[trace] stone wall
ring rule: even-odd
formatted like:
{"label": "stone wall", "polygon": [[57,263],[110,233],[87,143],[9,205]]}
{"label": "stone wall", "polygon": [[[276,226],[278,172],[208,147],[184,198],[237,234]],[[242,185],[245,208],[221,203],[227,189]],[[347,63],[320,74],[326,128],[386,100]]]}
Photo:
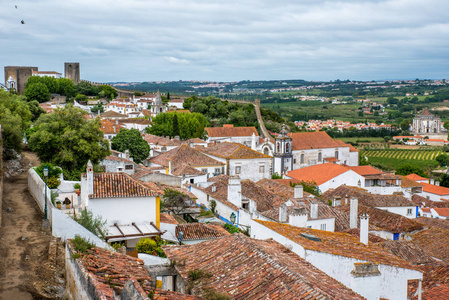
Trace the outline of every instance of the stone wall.
{"label": "stone wall", "polygon": [[31,77],[33,71],[38,71],[38,67],[18,66],[6,66],[4,67],[5,79],[5,85],[7,80],[8,80],[10,76],[14,79],[16,86],[15,88],[18,93],[23,94],[25,89],[25,85],[29,77]]}

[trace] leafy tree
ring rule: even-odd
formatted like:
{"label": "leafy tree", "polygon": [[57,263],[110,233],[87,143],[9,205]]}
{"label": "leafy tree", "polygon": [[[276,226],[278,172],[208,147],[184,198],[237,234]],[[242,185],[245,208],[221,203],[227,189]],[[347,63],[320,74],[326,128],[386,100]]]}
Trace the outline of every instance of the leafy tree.
{"label": "leafy tree", "polygon": [[25,130],[29,128],[33,116],[30,110],[30,103],[27,103],[22,96],[10,94],[4,90],[0,90],[0,122],[1,126],[4,156],[5,159],[9,159],[14,157],[14,152],[20,153],[22,148],[22,141]]}
{"label": "leafy tree", "polygon": [[45,114],[45,111],[39,106],[39,102],[35,100],[28,102],[28,106],[30,111],[32,115],[32,121],[34,121],[38,119],[41,114]]}
{"label": "leafy tree", "polygon": [[129,150],[131,156],[136,163],[140,163],[144,160],[149,156],[150,147],[146,141],[142,137],[140,133],[137,129],[122,129],[116,136],[112,138],[112,143],[111,148],[118,151],[123,152],[126,150]]}
{"label": "leafy tree", "polygon": [[64,95],[70,97],[72,97],[74,93],[74,85],[72,80],[67,78],[59,78],[58,80],[57,78],[58,88],[58,92],[60,95]]}
{"label": "leafy tree", "polygon": [[435,159],[437,162],[438,160],[439,165],[443,167],[448,166],[449,164],[449,155],[443,154],[438,155]]}
{"label": "leafy tree", "polygon": [[92,211],[85,208],[80,213],[73,216],[73,219],[81,225],[93,233],[97,236],[102,239],[106,238],[108,232],[106,226],[107,220],[103,220],[101,216],[97,215],[98,216],[94,216]]}
{"label": "leafy tree", "polygon": [[89,159],[95,164],[105,157],[110,154],[108,142],[103,139],[103,133],[100,129],[101,122],[99,118],[89,121],[85,119],[86,112],[72,105],[68,105],[63,108],[57,109],[51,114],[42,115],[35,123],[36,131],[31,133],[28,142],[30,149],[37,154],[41,161],[50,162],[61,167],[65,178],[72,180],[79,180],[81,173],[84,171]]}
{"label": "leafy tree", "polygon": [[99,87],[100,92],[104,95],[103,97],[110,99],[116,98],[118,94],[116,90],[112,87],[108,85],[103,85]]}
{"label": "leafy tree", "polygon": [[30,101],[36,100],[40,103],[45,102],[50,100],[50,92],[46,85],[42,83],[34,83],[32,84],[28,84],[26,87],[24,92],[24,96]]}
{"label": "leafy tree", "polygon": [[75,98],[76,101],[79,102],[87,102],[88,98],[86,95],[82,94],[77,94]]}
{"label": "leafy tree", "polygon": [[179,128],[178,117],[176,113],[173,117],[173,135],[175,136],[179,136]]}
{"label": "leafy tree", "polygon": [[164,252],[161,247],[161,245],[165,245],[169,243],[160,239],[159,237],[155,237],[154,239],[147,238],[143,238],[139,240],[139,241],[136,245],[136,250],[140,253],[144,253],[152,255],[156,255],[163,258],[167,258]]}
{"label": "leafy tree", "polygon": [[424,170],[416,166],[409,164],[404,164],[396,170],[396,174],[399,175],[408,175],[413,173],[423,177],[428,177]]}
{"label": "leafy tree", "polygon": [[276,172],[272,174],[272,179],[282,179],[282,177],[283,176],[279,175],[280,174]]}
{"label": "leafy tree", "polygon": [[161,203],[162,205],[162,210],[172,211],[171,212],[176,215],[180,213],[183,209],[190,206],[190,204],[191,198],[185,194],[177,190],[168,188],[164,190],[163,202]]}
{"label": "leafy tree", "polygon": [[99,102],[91,108],[91,112],[96,113],[103,113],[104,111],[105,110],[102,102]]}
{"label": "leafy tree", "polygon": [[411,121],[408,119],[404,119],[400,124],[401,129],[404,131],[408,131],[410,127]]}
{"label": "leafy tree", "polygon": [[447,187],[449,187],[449,175],[447,174],[442,174],[440,178],[440,186]]}
{"label": "leafy tree", "polygon": [[83,94],[89,96],[97,96],[99,92],[99,88],[87,82],[83,81],[82,81],[75,85],[74,90],[75,94]]}
{"label": "leafy tree", "polygon": [[176,125],[176,121],[174,121],[176,115],[179,131],[179,135],[181,139],[199,138],[203,138],[205,135],[205,129],[209,124],[205,116],[199,113],[186,114],[184,113],[181,114],[174,112],[159,114],[153,119],[153,125],[146,130],[148,133],[160,136],[164,135],[168,135],[173,138],[176,135],[174,131]]}
{"label": "leafy tree", "polygon": [[361,155],[359,155],[359,164],[360,166],[364,165],[368,165],[368,162],[365,156]]}

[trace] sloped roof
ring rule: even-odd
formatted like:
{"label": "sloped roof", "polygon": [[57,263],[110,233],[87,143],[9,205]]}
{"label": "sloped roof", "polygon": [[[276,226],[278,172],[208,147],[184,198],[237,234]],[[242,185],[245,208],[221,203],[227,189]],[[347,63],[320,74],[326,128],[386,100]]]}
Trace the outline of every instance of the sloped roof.
{"label": "sloped roof", "polygon": [[117,112],[111,110],[106,112],[105,112],[101,114],[100,115],[101,118],[127,118],[127,115],[123,114],[121,114]]}
{"label": "sloped roof", "polygon": [[360,188],[342,185],[335,189],[331,189],[325,192],[321,196],[322,198],[328,200],[332,200],[336,195],[344,199],[347,195],[349,198],[354,197],[358,198],[359,203],[366,206],[375,207],[390,207],[411,206],[415,206],[415,204],[401,195],[384,195],[370,194],[365,190]]}
{"label": "sloped roof", "polygon": [[422,217],[417,217],[419,218],[415,218],[414,220],[419,223],[426,226],[440,228],[438,229],[448,230],[449,233],[449,220],[432,218]]}
{"label": "sloped roof", "polygon": [[93,195],[90,195],[90,198],[113,198],[136,197],[159,196],[164,194],[154,183],[146,183],[145,185],[129,176],[128,174],[121,172],[115,172],[113,173],[95,173],[93,178],[94,182],[94,191]]}
{"label": "sloped roof", "polygon": [[421,187],[422,185],[422,184],[415,181],[405,176],[403,176],[399,175],[401,179],[401,186],[402,188],[415,187]]}
{"label": "sloped roof", "polygon": [[174,168],[178,165],[203,166],[220,166],[224,164],[204,154],[199,151],[192,148],[185,144],[181,145],[181,146],[168,151],[150,159],[150,162],[168,167],[171,160],[172,164],[172,168]]}
{"label": "sloped roof", "polygon": [[179,164],[172,168],[172,173],[174,176],[191,175],[202,175],[205,174],[201,171],[192,167],[187,164]]}
{"label": "sloped roof", "polygon": [[428,229],[412,235],[412,241],[421,248],[428,254],[439,259],[447,261],[449,260],[449,230],[446,230],[435,227],[429,227]]}
{"label": "sloped roof", "polygon": [[385,172],[375,168],[369,165],[364,165],[366,166],[347,166],[348,168],[352,170],[358,174],[362,176],[369,175],[375,175],[384,174]]}
{"label": "sloped roof", "polygon": [[[358,208],[358,215],[365,213],[369,215],[369,222],[374,226],[380,229],[393,233],[405,233],[423,229],[423,225],[403,216],[383,210],[371,207],[369,207],[359,203]],[[345,212],[346,214],[350,214],[350,205],[343,205],[343,206],[336,207],[341,211]]]}
{"label": "sloped roof", "polygon": [[211,275],[201,279],[201,284],[193,287],[193,292],[198,295],[202,295],[202,287],[208,286],[220,293],[226,293],[234,299],[364,299],[309,263],[280,244],[272,240],[255,240],[240,234],[233,235],[204,242],[199,244],[182,246],[163,246],[164,251],[171,260],[182,261],[186,263],[174,265],[184,280],[188,280],[190,271],[198,268]]}
{"label": "sloped roof", "polygon": [[171,215],[164,213],[160,213],[160,222],[162,223],[175,224],[179,224],[179,222]]}
{"label": "sloped roof", "polygon": [[449,208],[433,208],[434,211],[440,216],[449,217]]}
{"label": "sloped roof", "polygon": [[129,118],[127,119],[123,119],[118,121],[121,123],[130,123],[144,125],[148,125],[152,124],[152,122],[144,118]]}
{"label": "sloped roof", "polygon": [[387,250],[393,254],[415,265],[431,263],[437,261],[431,257],[424,252],[420,247],[416,245],[412,242],[404,240],[386,240],[378,245]]}
{"label": "sloped roof", "polygon": [[[347,233],[322,231],[308,228],[301,228],[285,224],[258,220],[254,220],[257,222],[276,232],[300,245],[306,249],[316,251],[328,253],[341,256],[354,258],[359,260],[384,264],[409,269],[415,269],[411,264],[390,253],[382,248],[373,244],[365,245],[361,243],[358,239]],[[301,233],[313,235],[319,238],[322,241],[314,241],[302,236]]]}
{"label": "sloped roof", "polygon": [[101,125],[100,130],[105,134],[118,134],[120,130],[124,128],[122,125],[118,124],[117,125],[114,119],[114,121],[106,119],[102,119],[101,121]]}
{"label": "sloped roof", "polygon": [[423,206],[431,208],[436,207],[445,208],[443,207],[449,208],[449,202],[445,201],[433,201],[417,194],[413,194],[410,200],[418,206],[423,207]]}
{"label": "sloped roof", "polygon": [[183,240],[200,240],[216,238],[229,235],[231,234],[222,227],[218,225],[199,223],[188,223],[186,224],[178,224],[175,230],[175,234],[177,237],[180,231],[184,232],[183,233]]}
{"label": "sloped roof", "polygon": [[180,146],[181,144],[181,142],[179,140],[166,138],[150,134],[146,134],[145,133],[144,138],[149,144],[153,144],[161,146]]}
{"label": "sloped roof", "polygon": [[317,132],[300,132],[288,134],[292,137],[292,150],[304,150],[311,149],[330,148],[345,147],[349,147],[348,145],[337,141],[332,139],[327,133],[323,131]]}
{"label": "sloped roof", "polygon": [[315,182],[318,186],[338,176],[347,172],[352,171],[348,168],[337,164],[328,163],[323,164],[319,164],[307,167],[294,170],[288,172],[287,175],[288,176],[301,181],[311,182]]}
{"label": "sloped roof", "polygon": [[266,155],[262,153],[255,151],[250,148],[239,143],[234,143],[225,142],[219,143],[211,147],[206,147],[199,150],[205,153],[216,156],[229,159],[246,159],[267,158],[272,158],[272,156]]}
{"label": "sloped roof", "polygon": [[[285,185],[277,181],[278,180],[268,179],[265,178],[258,181],[257,185],[261,186],[267,189],[271,192],[278,195],[279,196],[286,199],[289,199],[294,197],[294,188],[290,186]],[[304,197],[306,197],[311,194],[304,192]]]}
{"label": "sloped roof", "polygon": [[255,136],[259,136],[258,132],[254,126],[250,126],[252,127],[206,127],[205,130],[207,131],[207,135],[210,137],[234,137],[251,136],[255,133]]}
{"label": "sloped roof", "polygon": [[413,173],[411,174],[404,176],[410,179],[415,181],[428,180],[428,178],[425,178]]}
{"label": "sloped roof", "polygon": [[449,188],[448,188],[427,183],[421,183],[423,187],[423,191],[426,192],[433,194],[440,195],[440,196],[445,195],[449,195]]}

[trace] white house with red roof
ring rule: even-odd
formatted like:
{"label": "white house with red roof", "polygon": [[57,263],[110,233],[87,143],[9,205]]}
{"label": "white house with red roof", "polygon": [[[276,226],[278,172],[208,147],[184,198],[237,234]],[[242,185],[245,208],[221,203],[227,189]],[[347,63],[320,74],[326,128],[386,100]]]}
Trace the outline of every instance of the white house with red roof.
{"label": "white house with red roof", "polygon": [[182,98],[176,98],[174,99],[170,99],[170,100],[167,104],[168,106],[172,106],[177,108],[178,109],[183,109],[184,99]]}
{"label": "white house with red roof", "polygon": [[293,169],[303,168],[314,165],[321,164],[331,161],[335,162],[338,164],[343,164],[351,166],[358,166],[359,160],[359,151],[352,146],[341,141],[332,139],[326,132],[299,132],[295,133],[291,133],[290,135],[292,139]]}
{"label": "white house with red roof", "polygon": [[449,188],[444,187],[431,184],[427,183],[421,183],[423,191],[421,195],[421,196],[433,201],[449,201]]}
{"label": "white house with red roof", "polygon": [[205,128],[208,137],[207,141],[208,143],[213,142],[231,142],[240,143],[249,146],[251,145],[253,139],[253,135],[258,138],[259,134],[254,126],[246,127],[236,127],[232,124],[224,124],[223,127],[207,127]]}
{"label": "white house with red roof", "polygon": [[93,215],[100,215],[104,221],[105,219],[108,232],[107,237],[107,242],[121,241],[125,241],[127,248],[134,248],[139,239],[143,237],[159,236],[163,233],[159,230],[160,222],[160,197],[164,192],[153,183],[145,183],[134,179],[127,174],[122,172],[114,173],[94,173],[92,163],[89,161],[86,174],[82,174],[81,181],[81,203],[82,207],[92,211]]}
{"label": "white house with red roof", "polygon": [[449,208],[430,208],[431,216],[432,218],[443,219],[449,220]]}

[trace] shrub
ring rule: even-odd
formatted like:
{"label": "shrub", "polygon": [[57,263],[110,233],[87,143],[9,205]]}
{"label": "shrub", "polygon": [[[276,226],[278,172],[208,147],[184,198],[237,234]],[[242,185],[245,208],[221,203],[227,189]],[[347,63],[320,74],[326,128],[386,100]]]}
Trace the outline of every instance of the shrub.
{"label": "shrub", "polygon": [[74,184],[73,188],[74,186],[74,189],[80,189],[81,187],[82,186],[78,183]]}
{"label": "shrub", "polygon": [[164,252],[160,246],[168,243],[164,242],[166,241],[162,241],[159,237],[157,237],[153,239],[148,238],[144,238],[140,239],[138,243],[136,245],[136,250],[140,253],[144,253],[161,257],[166,258],[166,256]]}
{"label": "shrub", "polygon": [[81,253],[85,253],[88,252],[86,251],[95,247],[95,244],[92,243],[88,240],[78,235],[75,235],[75,237],[72,241],[73,246],[76,251]]}
{"label": "shrub", "polygon": [[81,225],[96,235],[100,238],[104,239],[105,238],[107,234],[107,230],[105,226],[107,221],[108,220],[103,220],[101,216],[95,216],[94,218],[92,211],[88,210],[84,208],[79,215],[75,215],[74,214],[73,219]]}
{"label": "shrub", "polygon": [[242,231],[238,228],[232,225],[228,224],[224,224],[223,226],[229,233],[233,234],[234,233],[238,233]]}
{"label": "shrub", "polygon": [[215,200],[210,200],[210,204],[209,205],[210,211],[214,214],[216,214],[216,208],[217,204]]}
{"label": "shrub", "polygon": [[276,172],[272,174],[272,179],[282,179],[282,176],[280,175]]}
{"label": "shrub", "polygon": [[232,298],[225,293],[219,293],[213,289],[211,288],[205,288],[203,295],[203,299],[206,300],[231,300]]}
{"label": "shrub", "polygon": [[44,166],[47,166],[49,170],[48,177],[54,177],[59,178],[59,177],[62,172],[61,168],[50,163],[43,163],[39,166],[34,168],[34,169],[37,173],[42,179],[44,178],[43,173]]}
{"label": "shrub", "polygon": [[51,189],[55,189],[59,186],[61,182],[60,181],[57,177],[49,177],[47,180],[47,186]]}

